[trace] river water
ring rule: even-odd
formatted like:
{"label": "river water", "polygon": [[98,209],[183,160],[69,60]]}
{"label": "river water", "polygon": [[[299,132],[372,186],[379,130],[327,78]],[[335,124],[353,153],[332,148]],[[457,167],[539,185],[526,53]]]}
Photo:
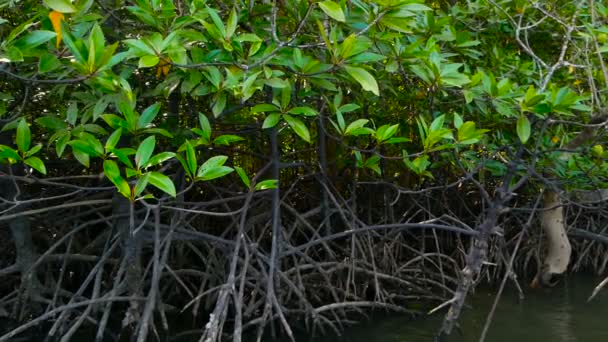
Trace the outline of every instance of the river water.
{"label": "river water", "polygon": [[[494,342],[608,342],[608,287],[597,295],[591,302],[586,302],[593,289],[601,280],[595,277],[577,276],[563,281],[554,288],[537,290],[525,289],[525,298],[522,302],[513,288],[505,289],[485,341]],[[301,337],[297,342],[430,342],[442,322],[444,311],[437,314],[413,320],[408,317],[389,316],[389,317],[376,316],[369,321],[347,329],[342,337],[330,336],[319,338]],[[467,300],[471,308],[466,309],[460,321],[460,332],[455,331],[448,342],[477,342],[495,296],[496,289],[479,289]]]}

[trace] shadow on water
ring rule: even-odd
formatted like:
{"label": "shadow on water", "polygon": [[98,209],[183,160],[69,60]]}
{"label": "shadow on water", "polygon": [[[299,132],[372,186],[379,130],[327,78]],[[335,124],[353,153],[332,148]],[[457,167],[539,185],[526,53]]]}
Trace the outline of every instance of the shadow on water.
{"label": "shadow on water", "polygon": [[[587,299],[598,282],[598,278],[583,276],[576,276],[564,281],[555,288],[536,290],[526,289],[526,300],[520,302],[514,289],[505,289],[485,342],[601,342],[608,341],[608,290],[602,292],[592,301],[588,303]],[[431,342],[443,318],[443,312],[422,319],[412,320],[408,317],[376,317],[365,323],[348,329],[342,337],[330,336],[320,338],[300,337],[297,342]],[[457,330],[447,341],[452,342],[477,342],[495,295],[496,290],[478,288],[475,294],[471,296],[468,302],[470,306],[462,316],[460,334]]]}

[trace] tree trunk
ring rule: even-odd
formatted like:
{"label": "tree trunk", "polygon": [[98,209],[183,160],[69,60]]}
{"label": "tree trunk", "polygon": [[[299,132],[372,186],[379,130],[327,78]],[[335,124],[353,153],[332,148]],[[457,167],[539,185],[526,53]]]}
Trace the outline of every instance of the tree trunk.
{"label": "tree trunk", "polygon": [[564,220],[563,207],[558,193],[547,189],[544,194],[544,210],[541,216],[541,226],[545,234],[547,246],[546,245],[547,252],[539,273],[533,281],[532,286],[543,285],[555,285],[551,281],[552,276],[564,273],[567,269],[571,254],[571,245],[568,239]]}

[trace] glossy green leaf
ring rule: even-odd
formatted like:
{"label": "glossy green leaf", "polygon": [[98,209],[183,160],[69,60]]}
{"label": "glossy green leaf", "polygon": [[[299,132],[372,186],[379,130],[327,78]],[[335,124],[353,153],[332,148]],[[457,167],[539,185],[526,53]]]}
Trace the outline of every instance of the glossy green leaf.
{"label": "glossy green leaf", "polygon": [[153,152],[155,147],[156,141],[154,136],[150,136],[143,140],[140,144],[137,150],[135,157],[135,162],[138,169],[141,169],[149,160]]}
{"label": "glossy green leaf", "polygon": [[278,185],[278,181],[274,179],[269,179],[271,180],[265,180],[260,182],[255,185],[255,190],[259,190],[276,189]]}
{"label": "glossy green leaf", "polygon": [[310,142],[310,133],[307,127],[306,126],[299,118],[288,115],[284,115],[283,117],[285,120],[294,131],[299,136],[304,140],[307,142]]}
{"label": "glossy green leaf", "polygon": [[122,132],[122,128],[118,128],[117,130],[112,133],[106,142],[105,147],[106,153],[108,153],[112,151],[116,146],[120,139]]}
{"label": "glossy green leaf", "polygon": [[188,168],[187,169],[192,176],[196,173],[197,166],[197,162],[196,153],[193,147],[187,139],[185,143],[186,151],[186,160]]}
{"label": "glossy green leaf", "polygon": [[154,120],[158,113],[160,109],[160,103],[156,103],[146,108],[139,117],[137,127],[140,128],[144,128],[147,126]]}
{"label": "glossy green leaf", "polygon": [[137,182],[134,188],[134,196],[136,197],[140,195],[146,187],[149,181],[150,173],[144,173],[137,181]]}
{"label": "glossy green leaf", "polygon": [[149,172],[148,182],[159,189],[173,197],[177,196],[176,195],[176,190],[174,185],[170,178],[163,174],[158,172]]}
{"label": "glossy green leaf", "polygon": [[175,153],[171,152],[161,152],[151,157],[148,162],[144,165],[144,168],[146,168],[160,164],[175,157]]}
{"label": "glossy green leaf", "polygon": [[251,182],[248,176],[244,170],[244,169],[238,166],[235,166],[235,169],[240,178],[245,186],[249,188],[250,186],[251,188]]}
{"label": "glossy green leaf", "polygon": [[30,166],[34,169],[43,174],[46,175],[47,171],[45,166],[41,159],[37,157],[29,157],[24,160],[24,163]]}
{"label": "glossy green leaf", "polygon": [[25,153],[29,150],[31,142],[31,134],[30,129],[25,119],[21,119],[17,127],[16,139],[16,143],[18,148],[21,153]]}
{"label": "glossy green leaf", "polygon": [[103,164],[104,173],[106,177],[116,186],[119,192],[125,197],[129,199],[131,198],[131,189],[129,185],[126,181],[121,175],[118,166],[115,161],[111,160],[105,160]]}
{"label": "glossy green leaf", "polygon": [[246,139],[236,135],[220,135],[213,140],[214,145],[222,145],[227,146],[235,142],[242,141]]}

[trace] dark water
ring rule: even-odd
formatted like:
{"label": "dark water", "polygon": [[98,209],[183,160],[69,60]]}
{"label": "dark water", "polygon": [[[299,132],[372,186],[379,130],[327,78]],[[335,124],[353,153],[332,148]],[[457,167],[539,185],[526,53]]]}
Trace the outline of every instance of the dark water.
{"label": "dark water", "polygon": [[[502,296],[491,326],[486,338],[487,342],[608,342],[608,287],[588,303],[587,298],[601,279],[593,277],[582,277],[578,276],[564,281],[555,288],[538,290],[524,289],[526,298],[521,303],[514,289],[506,289]],[[407,317],[377,317],[368,322],[348,329],[343,337],[301,338],[298,342],[312,341],[317,342],[422,342],[432,341],[443,317],[444,311],[432,316],[428,316],[423,319],[412,320]],[[461,335],[457,331],[447,341],[452,342],[477,342],[497,291],[490,289],[478,289],[468,302],[472,306],[464,312],[461,321]]]}

